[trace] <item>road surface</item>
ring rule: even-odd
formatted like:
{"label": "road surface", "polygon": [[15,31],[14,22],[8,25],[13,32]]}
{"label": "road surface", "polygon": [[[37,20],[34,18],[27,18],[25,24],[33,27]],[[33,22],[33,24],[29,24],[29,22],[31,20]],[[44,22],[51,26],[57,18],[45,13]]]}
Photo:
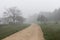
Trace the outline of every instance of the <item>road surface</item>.
{"label": "road surface", "polygon": [[23,30],[11,35],[10,36],[3,39],[1,40],[44,40],[43,33],[40,26],[36,24],[33,23],[32,25],[27,28],[26,28]]}

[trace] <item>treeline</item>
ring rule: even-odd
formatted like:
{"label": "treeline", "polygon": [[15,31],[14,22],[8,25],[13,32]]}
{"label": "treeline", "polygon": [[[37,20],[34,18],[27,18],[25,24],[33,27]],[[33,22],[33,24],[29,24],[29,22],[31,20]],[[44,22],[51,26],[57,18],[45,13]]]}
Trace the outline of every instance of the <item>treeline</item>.
{"label": "treeline", "polygon": [[58,9],[56,9],[52,12],[40,12],[37,19],[39,21],[45,21],[43,22],[48,21],[60,21],[60,8]]}

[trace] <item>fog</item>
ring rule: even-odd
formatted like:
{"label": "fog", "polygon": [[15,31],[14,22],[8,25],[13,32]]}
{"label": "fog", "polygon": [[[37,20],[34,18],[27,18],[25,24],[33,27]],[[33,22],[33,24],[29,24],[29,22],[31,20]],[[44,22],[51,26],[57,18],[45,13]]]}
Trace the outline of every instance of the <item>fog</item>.
{"label": "fog", "polygon": [[[35,31],[36,31],[37,29],[36,30],[34,29],[35,25],[37,25],[36,28],[38,27],[38,31],[37,31],[39,35],[39,27],[38,26],[42,27],[40,29],[42,29],[43,32],[44,34],[44,37],[46,40],[60,40],[60,0],[0,0],[0,40],[3,40],[3,38],[7,37],[8,36],[15,33],[15,32],[19,32],[20,30],[23,30],[24,31],[23,29],[28,27],[30,28],[30,24],[32,24],[32,26],[33,27],[32,30],[31,30],[32,32],[31,33],[33,33],[33,34],[31,35],[36,36],[34,35],[34,32],[37,34]],[[25,37],[25,35],[24,36],[26,39],[27,37],[33,37],[29,34]],[[30,31],[30,30],[25,31],[28,33],[30,33],[29,31]],[[37,39],[40,37],[40,35],[38,36]],[[24,37],[21,35],[22,37],[21,38]],[[33,30],[35,30],[35,31],[33,31]],[[16,36],[18,36],[17,34]],[[31,40],[28,38],[28,39]],[[31,38],[34,39],[34,38]],[[38,25],[37,24],[38,24]],[[18,33],[19,34],[19,33]],[[16,40],[17,40],[17,39]]]}
{"label": "fog", "polygon": [[36,13],[39,13],[41,11],[50,11],[51,12],[56,9],[60,8],[60,0],[0,0],[0,16],[4,15],[1,13],[6,9],[11,7],[15,7],[15,6],[19,8],[23,14],[23,16],[27,18],[27,17]]}
{"label": "fog", "polygon": [[[43,21],[46,21],[47,20],[51,21],[52,20],[56,21],[56,20],[60,20],[60,18],[59,18],[60,14],[59,14],[60,12],[59,13],[60,9],[59,8],[60,8],[60,2],[59,2],[60,0],[0,0],[0,17],[1,19],[0,20],[3,22],[2,20],[4,20],[5,23],[6,21],[12,21],[13,20],[15,22],[16,20],[13,19],[17,19],[17,21],[23,21],[25,19],[25,22],[36,22],[37,20],[42,21],[43,20]],[[18,17],[19,15],[18,14],[20,10],[20,14],[22,14],[22,16],[20,15],[20,17]],[[7,18],[4,18],[4,17],[7,17]],[[18,8],[18,10],[16,8]],[[9,15],[9,17],[7,17]],[[9,14],[12,14],[12,15]],[[42,20],[39,19],[42,19]],[[17,7],[15,8],[15,7]],[[12,15],[14,15],[12,16]],[[43,17],[41,18],[41,17]],[[15,12],[16,12],[16,13]],[[14,13],[15,13],[15,14]],[[16,14],[17,14],[17,15]],[[59,16],[58,15],[59,15]],[[16,17],[15,17],[16,16]],[[58,17],[57,16],[58,16]],[[22,19],[21,19],[22,18]]]}

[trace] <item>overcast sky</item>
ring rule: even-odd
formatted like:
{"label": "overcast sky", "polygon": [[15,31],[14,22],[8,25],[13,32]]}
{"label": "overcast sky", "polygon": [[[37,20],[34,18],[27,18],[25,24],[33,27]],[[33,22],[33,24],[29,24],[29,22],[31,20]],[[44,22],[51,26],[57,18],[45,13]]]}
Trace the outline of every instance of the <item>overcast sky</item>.
{"label": "overcast sky", "polygon": [[41,11],[52,11],[57,8],[60,8],[60,0],[0,0],[0,16],[1,16],[4,9],[11,7],[17,6],[22,12],[24,16],[25,17],[29,17],[27,16],[31,15],[35,13],[39,13]]}

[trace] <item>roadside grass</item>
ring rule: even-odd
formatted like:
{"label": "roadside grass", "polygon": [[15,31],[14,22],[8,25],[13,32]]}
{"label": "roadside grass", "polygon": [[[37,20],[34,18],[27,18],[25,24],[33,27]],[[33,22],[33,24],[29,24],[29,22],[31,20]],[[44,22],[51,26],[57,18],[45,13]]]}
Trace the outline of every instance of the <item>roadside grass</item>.
{"label": "roadside grass", "polygon": [[1,40],[6,37],[16,32],[20,31],[25,28],[29,26],[28,24],[18,25],[20,24],[9,24],[7,25],[3,24],[5,25],[0,25],[0,40]]}
{"label": "roadside grass", "polygon": [[41,27],[44,34],[45,39],[48,40],[60,40],[60,24],[40,24]]}
{"label": "roadside grass", "polygon": [[[44,36],[46,40],[60,40],[60,24],[40,24],[41,27],[43,32],[44,32]],[[29,26],[29,24],[25,24],[21,25],[17,24],[9,24],[7,25],[3,24],[5,25],[0,25],[0,40],[1,40],[6,37],[10,35],[15,33],[16,32],[20,31],[25,28]]]}

